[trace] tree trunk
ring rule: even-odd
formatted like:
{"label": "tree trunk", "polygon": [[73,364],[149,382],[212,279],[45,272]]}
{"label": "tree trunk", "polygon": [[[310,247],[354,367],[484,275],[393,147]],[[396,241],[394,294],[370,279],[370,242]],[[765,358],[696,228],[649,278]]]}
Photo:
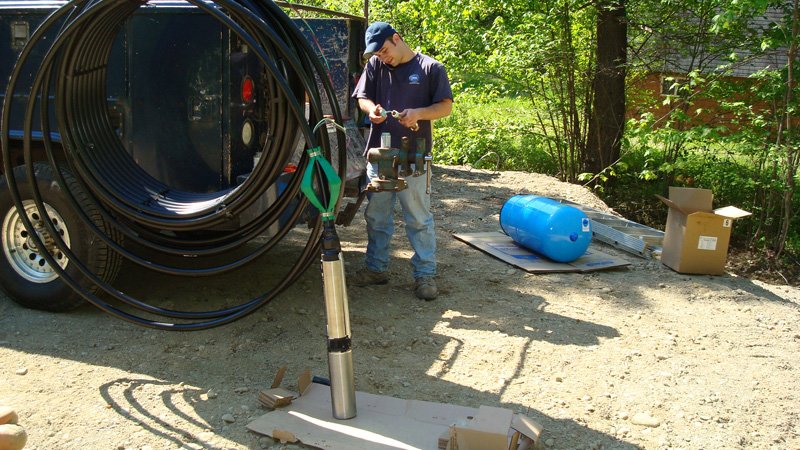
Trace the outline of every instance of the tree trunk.
{"label": "tree trunk", "polygon": [[793,109],[795,101],[794,96],[794,91],[796,83],[794,79],[794,69],[798,48],[797,40],[800,26],[800,6],[798,0],[794,0],[792,12],[792,29],[791,40],[788,52],[787,77],[787,86],[785,106],[787,112],[785,120],[787,137],[784,142],[786,150],[786,186],[783,195],[783,214],[780,231],[775,244],[776,257],[780,257],[784,250],[789,232],[789,227],[793,217],[792,205],[795,186],[795,177],[797,169],[797,150],[795,146],[795,139],[793,129],[794,114]]}
{"label": "tree trunk", "polygon": [[625,84],[627,53],[627,25],[625,9],[625,0],[602,0],[598,3],[596,68],[593,81],[594,98],[592,116],[589,122],[588,142],[584,159],[585,170],[592,173],[598,173],[618,160],[625,123]]}

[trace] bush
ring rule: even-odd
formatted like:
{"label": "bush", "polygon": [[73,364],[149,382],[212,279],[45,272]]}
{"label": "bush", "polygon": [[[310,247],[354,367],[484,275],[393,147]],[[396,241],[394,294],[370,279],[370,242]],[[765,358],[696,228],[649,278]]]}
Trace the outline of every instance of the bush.
{"label": "bush", "polygon": [[436,122],[434,130],[436,145],[434,157],[437,162],[445,164],[472,165],[499,170],[519,170],[542,173],[555,174],[557,167],[545,150],[543,139],[536,134],[529,103],[521,99],[496,97],[482,98],[477,95],[462,95],[457,98],[451,115]]}
{"label": "bush", "polygon": [[[629,146],[622,160],[625,171],[617,170],[617,176],[601,195],[605,202],[632,220],[656,227],[664,227],[667,209],[655,198],[653,194],[667,195],[669,186],[689,187],[711,189],[714,195],[714,207],[733,205],[751,212],[752,216],[738,220],[733,232],[733,240],[740,245],[747,244],[762,248],[764,234],[772,235],[779,222],[781,209],[780,198],[766,198],[781,190],[782,182],[751,157],[754,152],[748,151],[748,142],[694,140],[685,142],[681,157],[673,163],[665,163],[664,150],[658,147],[637,146],[635,142]],[[794,218],[787,248],[800,251],[800,218]],[[794,210],[800,207],[800,189],[796,188]]]}

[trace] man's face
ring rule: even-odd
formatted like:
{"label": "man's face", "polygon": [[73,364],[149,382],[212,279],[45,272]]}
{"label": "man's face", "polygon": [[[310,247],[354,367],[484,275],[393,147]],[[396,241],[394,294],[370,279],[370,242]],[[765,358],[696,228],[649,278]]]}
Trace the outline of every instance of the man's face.
{"label": "man's face", "polygon": [[398,61],[399,51],[398,47],[394,41],[394,35],[385,41],[381,49],[374,54],[385,64],[392,66],[396,65],[396,61]]}

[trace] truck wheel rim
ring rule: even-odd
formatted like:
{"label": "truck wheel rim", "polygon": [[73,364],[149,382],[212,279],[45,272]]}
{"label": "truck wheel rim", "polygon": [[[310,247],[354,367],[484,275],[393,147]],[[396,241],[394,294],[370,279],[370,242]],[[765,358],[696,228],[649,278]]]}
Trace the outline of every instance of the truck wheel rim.
{"label": "truck wheel rim", "polygon": [[[5,256],[11,267],[23,278],[33,283],[48,283],[58,278],[58,274],[42,255],[42,251],[38,247],[22,221],[17,209],[13,208],[6,215],[3,221],[2,230],[3,240],[5,244],[3,248]],[[59,264],[62,269],[66,268],[69,260],[56,245],[54,240],[47,229],[36,205],[32,200],[25,200],[23,203],[26,215],[34,227],[45,248]],[[54,227],[59,233],[64,242],[69,246],[70,242],[69,232],[61,215],[53,208],[45,203],[46,211]]]}

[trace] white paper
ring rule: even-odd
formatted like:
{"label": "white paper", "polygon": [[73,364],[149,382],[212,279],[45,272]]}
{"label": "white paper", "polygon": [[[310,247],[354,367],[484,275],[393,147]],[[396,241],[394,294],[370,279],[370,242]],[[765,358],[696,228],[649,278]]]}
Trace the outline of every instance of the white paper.
{"label": "white paper", "polygon": [[698,243],[698,250],[708,250],[712,251],[716,250],[717,246],[717,237],[704,236],[700,236]]}

